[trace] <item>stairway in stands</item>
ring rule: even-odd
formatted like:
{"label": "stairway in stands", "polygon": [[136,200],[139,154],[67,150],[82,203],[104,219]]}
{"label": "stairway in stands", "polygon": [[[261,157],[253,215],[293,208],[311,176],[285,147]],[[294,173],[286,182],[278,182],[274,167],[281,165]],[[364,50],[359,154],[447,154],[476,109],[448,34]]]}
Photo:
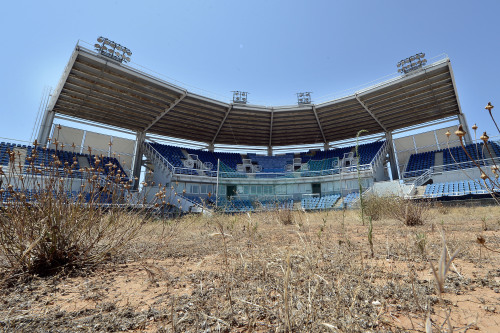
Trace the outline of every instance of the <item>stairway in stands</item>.
{"label": "stairway in stands", "polygon": [[[496,154],[491,142],[488,142],[488,146],[489,152],[490,152],[492,156],[491,157],[494,158],[498,157],[497,154]],[[490,157],[489,154],[487,150],[485,153],[486,156]]]}

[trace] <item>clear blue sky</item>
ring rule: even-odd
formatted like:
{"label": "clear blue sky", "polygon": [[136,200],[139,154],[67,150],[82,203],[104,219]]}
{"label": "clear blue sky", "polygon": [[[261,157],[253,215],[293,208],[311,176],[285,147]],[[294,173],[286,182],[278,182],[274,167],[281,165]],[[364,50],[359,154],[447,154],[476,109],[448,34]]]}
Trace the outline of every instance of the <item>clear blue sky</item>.
{"label": "clear blue sky", "polygon": [[207,90],[228,103],[231,90],[250,91],[249,99],[252,104],[277,105],[295,104],[295,92],[313,91],[313,100],[322,100],[324,96],[361,85],[395,72],[398,60],[423,51],[429,58],[445,53],[451,58],[461,105],[471,127],[474,123],[492,135],[498,135],[488,120],[484,107],[489,100],[498,107],[494,111],[500,115],[500,68],[498,60],[500,52],[500,1],[352,1],[234,1],[185,0],[178,1],[9,1],[3,4],[0,16],[0,80],[1,104],[0,137],[29,140],[44,86],[55,87],[78,39],[92,43],[102,35],[130,48],[133,52],[132,61],[178,81],[189,90],[195,87]]}

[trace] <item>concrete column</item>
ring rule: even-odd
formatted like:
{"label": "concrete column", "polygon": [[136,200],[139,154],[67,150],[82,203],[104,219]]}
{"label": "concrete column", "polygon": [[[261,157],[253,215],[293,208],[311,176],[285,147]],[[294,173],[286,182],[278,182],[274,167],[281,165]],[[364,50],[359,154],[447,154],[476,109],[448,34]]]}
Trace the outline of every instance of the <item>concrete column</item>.
{"label": "concrete column", "polygon": [[273,148],[272,146],[268,146],[267,151],[267,155],[269,156],[273,156]]}
{"label": "concrete column", "polygon": [[213,143],[209,143],[207,147],[208,151],[213,152],[214,152],[214,145]]}
{"label": "concrete column", "polygon": [[330,149],[330,145],[329,142],[325,142],[324,145],[324,150],[326,151]]}
{"label": "concrete column", "polygon": [[473,143],[470,131],[470,129],[468,126],[466,118],[464,114],[462,113],[461,112],[458,116],[458,120],[467,134],[464,136],[465,144],[471,144]]}
{"label": "concrete column", "polygon": [[48,140],[47,141],[49,134],[50,136],[50,131],[52,127],[55,115],[55,112],[47,110],[44,115],[43,119],[40,125],[40,129],[39,130],[37,139],[38,143],[40,146],[44,146],[47,144]]}
{"label": "concrete column", "polygon": [[391,169],[392,179],[395,180],[399,179],[399,176],[397,162],[394,150],[394,147],[392,137],[392,132],[387,132],[385,133],[386,137],[386,141],[389,148],[388,152],[389,154],[389,160],[391,165]]}
{"label": "concrete column", "polygon": [[[134,148],[135,155],[134,155],[132,176],[134,180],[133,187],[133,189],[137,190],[139,185],[139,181],[142,164],[143,152],[143,144],[145,140],[145,132],[137,132],[136,136],[135,149]],[[135,178],[139,178],[136,182]]]}

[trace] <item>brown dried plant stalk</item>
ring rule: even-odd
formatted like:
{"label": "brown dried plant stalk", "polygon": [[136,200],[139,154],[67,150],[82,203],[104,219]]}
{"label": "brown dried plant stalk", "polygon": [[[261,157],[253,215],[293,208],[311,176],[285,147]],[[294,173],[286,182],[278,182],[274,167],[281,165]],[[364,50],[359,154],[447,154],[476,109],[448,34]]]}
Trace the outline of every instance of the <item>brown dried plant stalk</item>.
{"label": "brown dried plant stalk", "polygon": [[[5,264],[4,270],[11,273],[23,273],[42,275],[51,275],[64,270],[91,266],[120,254],[137,233],[153,211],[160,209],[165,189],[160,189],[153,204],[137,206],[133,204],[140,200],[130,192],[131,183],[118,169],[117,165],[102,165],[102,157],[94,157],[94,165],[84,170],[76,170],[76,156],[74,164],[62,163],[56,153],[65,146],[57,141],[57,137],[50,140],[55,147],[55,153],[44,147],[39,150],[36,140],[31,156],[26,157],[26,168],[20,157],[10,152],[10,167],[8,173],[0,172],[0,203],[2,209],[0,213],[0,256]],[[49,163],[36,165],[38,155]],[[79,171],[84,178],[71,177]],[[71,191],[76,187],[80,187],[78,191]],[[20,167],[16,169],[12,165]]]}
{"label": "brown dried plant stalk", "polygon": [[436,288],[440,297],[445,291],[444,287],[446,278],[447,271],[448,273],[449,268],[453,261],[459,253],[458,249],[451,255],[448,260],[448,251],[446,242],[444,234],[442,234],[442,239],[443,245],[440,258],[438,264],[437,269],[434,265],[430,259],[429,263],[433,272],[436,283]]}

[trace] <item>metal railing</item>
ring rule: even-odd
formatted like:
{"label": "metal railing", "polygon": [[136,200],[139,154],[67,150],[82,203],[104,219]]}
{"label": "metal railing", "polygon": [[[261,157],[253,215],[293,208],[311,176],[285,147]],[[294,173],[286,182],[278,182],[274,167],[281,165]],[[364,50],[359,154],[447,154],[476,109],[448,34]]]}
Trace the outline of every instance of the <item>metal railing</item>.
{"label": "metal railing", "polygon": [[432,169],[429,169],[426,171],[421,175],[415,179],[413,183],[414,187],[417,187],[422,185],[431,178],[432,174]]}
{"label": "metal railing", "polygon": [[[243,178],[256,179],[273,179],[304,178],[331,176],[339,174],[351,174],[357,172],[358,165],[354,164],[347,167],[338,166],[334,168],[319,170],[303,170],[295,171],[273,172],[262,172],[248,173],[235,170],[233,171],[217,171],[205,169],[201,169],[181,167],[176,167],[171,164],[166,157],[159,152],[149,143],[145,141],[144,146],[144,151],[154,162],[165,165],[172,174],[200,176],[217,177],[217,172],[220,178],[229,179],[239,179]],[[371,161],[370,163],[359,166],[360,171],[366,173],[373,173],[373,170],[380,159],[384,158],[386,152],[388,147],[387,142],[385,142]]]}
{"label": "metal railing", "polygon": [[[462,170],[472,169],[477,168],[476,164],[472,161],[466,161],[464,162],[445,164],[437,166],[433,166],[428,169],[423,169],[411,171],[407,171],[403,173],[403,178],[409,180],[414,180],[419,178],[423,175],[430,171],[431,174],[439,174],[444,172],[448,172]],[[482,167],[489,167],[495,165],[495,164],[500,166],[500,157],[494,158],[488,158],[476,160],[474,161]],[[422,172],[421,174],[414,176],[409,176],[409,174],[417,174],[419,173]]]}
{"label": "metal railing", "polygon": [[380,160],[380,159],[384,158],[387,152],[389,146],[387,142],[386,140],[384,143],[378,151],[370,163],[372,170]]}
{"label": "metal railing", "polygon": [[175,168],[164,156],[155,149],[152,145],[147,142],[145,142],[143,146],[144,147],[144,151],[150,153],[150,156],[147,156],[155,160],[161,162],[160,164],[164,164],[170,171],[174,172]]}

